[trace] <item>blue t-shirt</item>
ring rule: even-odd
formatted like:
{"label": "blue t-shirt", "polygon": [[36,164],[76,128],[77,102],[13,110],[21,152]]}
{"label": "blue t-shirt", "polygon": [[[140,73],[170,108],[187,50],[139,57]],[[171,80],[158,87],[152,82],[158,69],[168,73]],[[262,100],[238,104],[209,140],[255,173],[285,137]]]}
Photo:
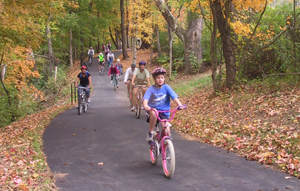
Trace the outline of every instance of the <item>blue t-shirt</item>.
{"label": "blue t-shirt", "polygon": [[[148,100],[148,105],[152,108],[154,108],[158,110],[159,111],[166,111],[170,110],[171,102],[170,97],[173,101],[176,98],[178,98],[178,96],[170,86],[164,83],[160,89],[158,88],[154,85],[148,88],[148,89],[145,94],[143,99]],[[170,113],[165,113],[167,117],[168,116],[169,118]]]}

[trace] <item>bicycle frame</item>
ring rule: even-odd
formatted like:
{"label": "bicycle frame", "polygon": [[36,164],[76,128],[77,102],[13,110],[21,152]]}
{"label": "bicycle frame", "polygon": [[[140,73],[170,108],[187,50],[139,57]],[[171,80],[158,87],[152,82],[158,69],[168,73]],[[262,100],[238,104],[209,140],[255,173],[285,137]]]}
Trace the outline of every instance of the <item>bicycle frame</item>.
{"label": "bicycle frame", "polygon": [[[163,123],[162,131],[161,131],[159,135],[159,130],[158,128],[158,133],[156,132],[157,139],[160,145],[161,149],[163,153],[161,154],[165,154],[164,151],[164,143],[166,139],[168,139],[172,140],[173,139],[169,136],[170,134],[170,132],[168,132],[167,123],[173,120],[176,112],[179,108],[180,107],[178,107],[173,110],[169,111],[158,111],[152,108],[150,109],[153,111],[154,111],[159,121],[158,123]],[[162,119],[159,117],[159,113],[168,113],[170,112],[172,114],[170,118],[168,119]],[[163,144],[160,144],[161,143]]]}
{"label": "bicycle frame", "polygon": [[[160,151],[162,154],[162,162],[164,173],[166,177],[171,178],[173,175],[175,171],[175,152],[174,147],[172,141],[167,123],[173,119],[177,110],[186,108],[186,104],[182,107],[184,108],[178,107],[173,110],[169,111],[158,111],[152,108],[151,111],[155,111],[154,112],[158,120],[156,124],[157,129],[154,131],[153,138],[155,145],[150,147],[150,157],[152,164],[156,164]],[[172,116],[168,119],[162,119],[159,117],[159,113],[167,113],[165,112],[170,112]],[[162,126],[161,131],[160,133],[160,130],[159,126]],[[160,124],[162,123],[163,125]]]}
{"label": "bicycle frame", "polygon": [[[79,95],[78,96],[78,114],[80,115],[82,111],[82,108],[85,113],[87,110],[86,96],[86,92],[84,91],[88,88],[84,87],[79,87],[77,88],[78,90],[81,89],[83,90],[79,93],[78,91]],[[80,98],[81,100],[81,101],[79,100]]]}

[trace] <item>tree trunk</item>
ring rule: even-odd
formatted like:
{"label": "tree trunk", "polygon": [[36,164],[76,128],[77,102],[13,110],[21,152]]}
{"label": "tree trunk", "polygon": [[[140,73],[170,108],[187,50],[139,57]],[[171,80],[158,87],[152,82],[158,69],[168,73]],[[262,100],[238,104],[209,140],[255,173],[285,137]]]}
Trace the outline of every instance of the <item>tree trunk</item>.
{"label": "tree trunk", "polygon": [[169,64],[169,76],[171,76],[172,72],[172,58],[173,44],[172,45],[173,40],[172,29],[169,25],[168,23],[168,32],[169,48],[169,59],[170,57]]}
{"label": "tree trunk", "polygon": [[[15,117],[14,111],[13,109],[11,100],[9,91],[7,90],[3,80],[1,79],[4,79],[4,76],[2,76],[2,72],[0,72],[0,80],[3,88],[7,96],[9,106],[10,110],[10,112],[12,119],[11,121],[14,122],[16,119],[16,115]],[[3,66],[2,63],[3,63],[4,53],[4,49],[1,56],[0,67],[1,71],[4,69],[1,67],[6,67],[6,65]]]}
{"label": "tree trunk", "polygon": [[116,29],[115,37],[116,39],[116,46],[115,44],[117,51],[119,48],[119,39],[120,33],[119,35],[120,31]]}
{"label": "tree trunk", "polygon": [[120,0],[120,4],[121,20],[121,25],[122,41],[122,48],[123,56],[123,60],[128,58],[129,57],[127,53],[127,40],[126,35],[125,20],[124,4],[124,0]]}
{"label": "tree trunk", "polygon": [[220,0],[216,0],[213,2],[213,6],[215,9],[215,14],[219,31],[220,31],[223,48],[223,53],[226,65],[226,87],[230,88],[231,87],[235,84],[236,72],[235,53],[234,44],[231,38],[231,31],[228,19],[229,17],[230,12],[231,0],[228,1],[225,6],[225,12],[222,11],[222,6]]}
{"label": "tree trunk", "polygon": [[117,46],[117,44],[113,36],[111,28],[109,27],[110,36],[113,43],[117,48],[116,44]]}
{"label": "tree trunk", "polygon": [[[216,49],[215,45],[216,41],[217,28],[217,24],[216,17],[213,17],[213,30],[211,35],[210,52],[210,57],[212,65],[212,81],[214,89],[215,92],[220,90],[220,84],[218,79],[217,70],[217,65],[216,54]],[[215,10],[213,6],[211,6],[212,12],[214,16],[215,14]],[[212,1],[210,1],[210,5],[212,5]]]}
{"label": "tree trunk", "polygon": [[[54,57],[53,56],[53,51],[52,44],[51,33],[50,26],[51,16],[49,13],[49,16],[46,27],[46,33],[48,45],[48,53],[50,58]],[[48,61],[49,65],[48,64],[49,69],[49,73],[51,77],[52,74],[53,67],[53,63],[52,59]]]}
{"label": "tree trunk", "polygon": [[[129,37],[129,24],[126,24],[126,34],[127,48],[130,48]],[[128,4],[128,0],[126,2],[126,14],[127,22],[125,23],[129,23],[129,19]]]}
{"label": "tree trunk", "polygon": [[[78,58],[78,47],[76,43],[74,45],[74,60],[77,60]],[[74,37],[72,38],[76,39],[77,38],[76,33],[76,31],[74,31]]]}
{"label": "tree trunk", "polygon": [[83,65],[84,61],[84,55],[85,57],[84,48],[84,41],[82,33],[82,31],[80,32],[81,36],[80,34],[81,38],[80,37],[81,44],[81,48],[80,59],[81,67]]}
{"label": "tree trunk", "polygon": [[70,47],[69,54],[70,68],[73,69],[73,59],[72,52],[73,54],[72,45],[72,30],[70,26],[69,36],[70,34]]}
{"label": "tree trunk", "polygon": [[158,57],[161,57],[162,52],[161,51],[160,39],[159,34],[159,28],[157,24],[155,28],[156,35],[157,47]]}
{"label": "tree trunk", "polygon": [[[136,63],[137,51],[137,45],[136,47],[137,39],[136,35],[137,31],[137,23],[136,18],[137,20],[138,15],[139,14],[135,13],[135,9],[133,10],[132,23],[132,27],[133,25],[131,33],[132,34],[131,41],[132,51],[133,63],[137,64]],[[135,0],[133,0],[133,3],[135,3]],[[134,15],[135,14],[137,15]]]}
{"label": "tree trunk", "polygon": [[[184,46],[185,48],[185,74],[190,74],[198,71],[193,71],[191,64],[194,64],[194,69],[199,68],[202,66],[198,66],[203,64],[203,51],[201,43],[202,39],[202,35],[203,25],[204,23],[202,18],[195,15],[190,15],[191,18],[188,27],[184,36],[185,36]],[[195,56],[196,58],[196,63],[191,63],[190,56]]]}
{"label": "tree trunk", "polygon": [[188,22],[188,26],[187,30],[184,30],[179,24],[176,28],[176,18],[174,17],[169,9],[163,0],[155,0],[157,6],[165,19],[169,25],[178,37],[182,42],[184,46],[185,58],[185,74],[189,74],[193,73],[191,65],[190,56],[192,54],[197,57],[197,62],[198,64],[202,63],[203,59],[203,53],[201,45],[202,35],[203,23],[203,19],[200,17],[194,16],[190,16],[190,18]]}

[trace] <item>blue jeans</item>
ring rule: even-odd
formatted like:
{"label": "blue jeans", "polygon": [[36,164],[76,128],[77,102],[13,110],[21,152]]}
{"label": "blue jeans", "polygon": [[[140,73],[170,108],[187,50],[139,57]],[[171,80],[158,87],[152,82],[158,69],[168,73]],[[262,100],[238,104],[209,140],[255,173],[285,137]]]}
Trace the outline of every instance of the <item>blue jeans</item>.
{"label": "blue jeans", "polygon": [[[86,95],[88,98],[90,95],[90,89],[85,89]],[[78,98],[80,96],[81,92],[83,89],[78,89]],[[79,84],[78,87],[84,87],[86,88],[90,85],[84,86],[83,86]]]}
{"label": "blue jeans", "polygon": [[91,54],[89,54],[89,59],[93,60],[91,59],[93,59],[93,55]]}
{"label": "blue jeans", "polygon": [[113,63],[113,58],[109,58],[108,61],[108,67],[111,67],[112,61]]}
{"label": "blue jeans", "polygon": [[122,72],[122,68],[121,67],[117,67],[117,69],[118,69],[121,74]]}

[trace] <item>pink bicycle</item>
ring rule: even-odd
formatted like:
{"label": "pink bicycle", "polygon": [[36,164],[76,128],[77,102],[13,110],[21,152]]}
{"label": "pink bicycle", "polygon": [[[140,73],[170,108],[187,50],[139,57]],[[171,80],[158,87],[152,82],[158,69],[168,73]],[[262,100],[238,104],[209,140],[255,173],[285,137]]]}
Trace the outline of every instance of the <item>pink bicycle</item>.
{"label": "pink bicycle", "polygon": [[[154,111],[158,119],[158,121],[156,124],[156,129],[154,132],[153,136],[154,146],[150,146],[150,155],[151,163],[155,165],[156,165],[160,152],[162,155],[162,164],[165,176],[169,178],[171,178],[173,175],[175,171],[175,151],[170,134],[167,127],[167,122],[171,121],[174,117],[177,110],[184,109],[186,108],[186,105],[182,105],[184,106],[179,106],[175,109],[171,111],[158,111],[154,109],[150,110]],[[170,112],[171,116],[169,119],[160,119],[159,114],[160,113],[167,113]],[[163,123],[163,128],[162,126]],[[161,128],[161,133],[160,131]]]}

